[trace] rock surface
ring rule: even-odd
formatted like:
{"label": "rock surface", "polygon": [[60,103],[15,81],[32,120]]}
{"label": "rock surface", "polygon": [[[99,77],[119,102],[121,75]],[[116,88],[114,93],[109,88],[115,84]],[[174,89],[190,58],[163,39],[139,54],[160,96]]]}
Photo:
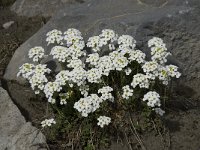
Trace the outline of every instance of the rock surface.
{"label": "rock surface", "polygon": [[16,2],[12,5],[11,10],[18,14],[18,15],[23,16],[31,17],[35,16],[39,16],[50,17],[58,10],[65,5],[69,5],[73,3],[79,2],[80,3],[84,2],[84,0],[16,0]]}
{"label": "rock surface", "polygon": [[[44,109],[45,105],[42,105],[40,101],[35,102],[33,92],[31,92],[30,88],[24,87],[25,83],[21,78],[17,78],[16,76],[18,69],[22,64],[26,62],[30,62],[27,56],[29,49],[35,46],[43,46],[46,50],[47,55],[51,49],[47,48],[45,40],[46,34],[49,30],[56,28],[64,31],[71,27],[79,29],[82,32],[85,39],[91,36],[98,34],[102,29],[109,28],[114,29],[117,33],[122,34],[130,34],[134,36],[138,40],[136,35],[138,31],[143,25],[151,22],[155,22],[170,15],[173,16],[180,16],[179,11],[188,10],[190,7],[181,0],[170,0],[167,4],[164,0],[162,3],[154,3],[154,5],[150,5],[147,3],[136,0],[123,0],[125,1],[117,0],[89,0],[81,5],[71,6],[67,5],[62,8],[58,13],[51,18],[49,22],[34,35],[22,45],[17,49],[5,72],[4,79],[6,80],[8,89],[13,99],[20,109],[29,120],[33,120],[37,119],[36,116],[39,118],[43,116]],[[140,38],[147,37],[145,34],[144,36],[140,36]],[[154,33],[151,31],[151,35]]]}
{"label": "rock surface", "polygon": [[[7,86],[11,95],[14,99],[16,103],[24,113],[28,115],[28,119],[33,120],[37,113],[37,118],[42,117],[43,108],[42,103],[29,98],[34,97],[32,91],[25,86],[25,82],[20,78],[16,78],[16,75],[20,66],[26,62],[30,62],[27,56],[29,49],[35,46],[43,46],[48,54],[50,50],[46,45],[45,40],[45,36],[48,31],[56,28],[64,31],[72,27],[80,30],[85,38],[86,39],[90,36],[98,34],[103,29],[108,28],[113,29],[120,34],[129,34],[134,36],[138,42],[138,47],[146,51],[147,48],[146,41],[153,36],[157,36],[163,38],[169,49],[173,54],[175,59],[172,59],[173,63],[177,64],[181,68],[182,76],[180,80],[176,82],[176,86],[175,91],[178,96],[182,96],[192,101],[193,102],[200,99],[200,79],[200,53],[199,49],[200,45],[200,25],[199,27],[200,19],[200,4],[198,0],[192,0],[188,1],[184,0],[162,0],[159,1],[149,0],[91,0],[76,7],[66,6],[53,16],[51,20],[33,36],[17,49],[6,70],[4,77],[7,83]],[[186,150],[191,149],[189,141],[195,140],[195,148],[200,147],[198,142],[199,132],[196,133],[190,132],[190,128],[197,117],[199,110],[197,112],[193,111],[186,112],[180,116],[176,120],[181,120],[182,126],[178,131],[172,131],[172,140],[167,140],[171,144],[168,148],[175,150],[179,149]],[[143,139],[147,139],[146,144],[149,148],[154,143],[151,150],[158,149],[162,149],[163,145],[161,144],[156,145],[155,141],[160,140],[160,137],[150,139],[151,135]],[[183,121],[187,118],[189,117],[188,121],[190,124]],[[192,137],[191,133],[196,135]],[[199,131],[199,128],[194,128]],[[184,139],[183,135],[187,136]],[[193,119],[191,116],[192,113]]]}
{"label": "rock surface", "polygon": [[15,104],[12,101],[7,93],[4,89],[0,87],[0,136],[0,149],[3,150],[38,150],[42,145],[44,146],[46,142],[44,135],[36,128],[32,126],[30,122],[26,122],[25,118],[22,116],[19,110]]}

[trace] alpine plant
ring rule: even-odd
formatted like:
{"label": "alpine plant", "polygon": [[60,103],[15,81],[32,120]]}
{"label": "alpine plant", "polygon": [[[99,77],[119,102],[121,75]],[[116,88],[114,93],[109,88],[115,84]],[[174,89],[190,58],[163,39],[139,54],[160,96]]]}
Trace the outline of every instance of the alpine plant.
{"label": "alpine plant", "polygon": [[[48,102],[54,105],[57,103],[62,107],[66,107],[69,101],[73,101],[74,105],[75,113],[79,112],[84,117],[88,117],[93,113],[102,109],[106,111],[108,109],[101,106],[112,107],[112,105],[103,105],[105,103],[116,103],[120,100],[128,101],[134,98],[138,89],[146,92],[138,99],[144,103],[156,113],[162,116],[165,112],[161,107],[162,104],[161,97],[153,86],[158,80],[160,84],[168,85],[171,78],[179,78],[181,74],[178,71],[178,67],[174,65],[166,65],[167,57],[172,54],[167,51],[166,45],[161,38],[154,37],[148,41],[148,45],[151,54],[151,58],[147,60],[145,53],[136,47],[136,41],[131,35],[123,35],[119,36],[116,32],[110,29],[103,29],[100,35],[91,37],[85,42],[80,31],[76,29],[72,28],[64,32],[55,29],[47,33],[47,38],[46,39],[47,45],[51,45],[51,49],[49,54],[45,54],[45,51],[40,45],[30,49],[28,56],[32,59],[34,63],[26,63],[21,66],[17,75],[27,79],[31,87],[35,92],[35,94],[44,93]],[[61,64],[62,69],[52,77],[53,71],[48,68],[46,64],[41,64],[43,57],[51,56],[53,59]],[[104,111],[103,110],[101,116],[98,112],[96,123],[102,128],[111,123],[111,116],[105,116]],[[56,122],[53,118],[45,120],[41,122],[42,127],[50,126]],[[77,91],[79,92],[78,97],[77,96]]]}

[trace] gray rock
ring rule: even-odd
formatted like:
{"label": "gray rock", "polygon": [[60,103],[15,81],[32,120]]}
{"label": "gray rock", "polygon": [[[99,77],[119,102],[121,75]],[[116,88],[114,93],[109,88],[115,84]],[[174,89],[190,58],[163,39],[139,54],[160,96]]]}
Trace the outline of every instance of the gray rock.
{"label": "gray rock", "polygon": [[[155,35],[165,39],[170,49],[173,49],[173,53],[177,59],[170,59],[175,63],[179,65],[183,70],[183,78],[179,81],[186,81],[191,77],[190,82],[196,84],[195,88],[190,84],[190,88],[196,92],[199,90],[199,81],[194,80],[200,73],[200,71],[194,71],[194,66],[189,66],[195,62],[189,61],[189,56],[194,56],[196,62],[199,55],[197,42],[198,38],[197,35],[195,41],[189,43],[182,41],[182,38],[192,38],[188,35],[184,36],[184,32],[185,27],[192,32],[191,34],[195,34],[199,33],[199,22],[194,20],[200,20],[198,13],[199,5],[198,0],[191,0],[189,4],[181,0],[169,0],[167,1],[163,0],[158,2],[154,1],[153,5],[144,0],[95,0],[90,0],[78,6],[66,6],[50,19],[50,21],[34,35],[17,49],[5,72],[4,78],[7,82],[7,85],[12,97],[22,110],[27,112],[29,119],[33,120],[40,108],[34,105],[35,101],[30,101],[30,97],[33,97],[32,92],[24,86],[24,80],[20,78],[16,78],[16,75],[20,66],[26,62],[30,62],[27,56],[29,49],[35,46],[42,46],[46,49],[46,53],[50,53],[50,48],[47,48],[45,40],[46,34],[48,31],[56,28],[64,31],[70,28],[77,28],[82,32],[85,39],[93,35],[99,34],[102,29],[109,28],[113,29],[120,34],[129,34],[134,36],[138,42],[138,46],[146,51],[148,51],[144,45],[148,39]],[[194,73],[186,75],[188,73],[185,67],[190,70],[189,67],[193,68]],[[187,23],[191,21],[191,17],[188,17],[189,13],[193,19],[191,24]],[[195,48],[195,53],[187,51]],[[26,89],[29,93],[26,97],[22,96],[26,93]],[[189,27],[193,24],[194,27],[192,31]],[[191,91],[189,96],[195,98]],[[44,108],[44,105],[41,105],[38,101],[38,104]],[[188,55],[187,60],[186,59],[184,55]],[[184,49],[184,54],[182,54],[182,49]],[[163,25],[161,29],[159,25]],[[15,81],[14,85],[11,81]],[[198,92],[196,96],[200,96]],[[173,42],[174,38],[177,39]],[[181,41],[184,46],[181,45]],[[193,74],[194,78],[192,78]]]}
{"label": "gray rock", "polygon": [[15,12],[16,13],[21,16],[25,16],[29,17],[38,16],[51,17],[56,11],[60,9],[60,7],[63,7],[63,5],[69,5],[73,3],[80,2],[85,2],[82,0],[16,0],[16,2],[12,5],[11,10]]}
{"label": "gray rock", "polygon": [[13,23],[14,25],[14,21],[11,21],[7,22],[2,25],[4,29],[8,29]]}
{"label": "gray rock", "polygon": [[36,128],[32,126],[30,122],[26,122],[25,118],[22,116],[19,110],[15,104],[13,103],[8,94],[4,89],[0,87],[0,134],[1,132],[0,141],[0,149],[3,150],[36,150],[46,143],[46,141],[44,135]]}

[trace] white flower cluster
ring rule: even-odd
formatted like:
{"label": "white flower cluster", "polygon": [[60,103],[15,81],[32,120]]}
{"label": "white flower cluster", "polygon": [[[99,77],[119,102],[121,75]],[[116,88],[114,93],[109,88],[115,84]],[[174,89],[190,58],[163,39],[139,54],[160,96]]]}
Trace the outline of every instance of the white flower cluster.
{"label": "white flower cluster", "polygon": [[44,49],[43,48],[38,46],[39,47],[35,47],[30,49],[28,54],[29,58],[33,58],[34,63],[35,62],[39,62],[38,61],[43,58],[44,54]]}
{"label": "white flower cluster", "polygon": [[178,67],[173,65],[169,65],[165,67],[167,68],[166,69],[169,76],[179,78],[181,75],[180,71],[179,73],[178,71]]}
{"label": "white flower cluster", "polygon": [[46,119],[41,122],[41,125],[43,128],[47,126],[48,127],[52,126],[52,124],[56,124],[55,120],[53,118],[51,119]]}
{"label": "white flower cluster", "polygon": [[59,72],[55,77],[55,79],[56,77],[55,82],[59,83],[60,86],[62,86],[66,85],[67,81],[69,81],[69,76],[70,72],[67,70],[63,70]]}
{"label": "white flower cluster", "polygon": [[[42,90],[50,103],[54,104],[59,99],[60,105],[66,105],[70,96],[70,92],[74,90],[79,90],[81,96],[77,102],[76,101],[73,107],[85,117],[99,108],[101,103],[108,101],[114,102],[115,97],[111,94],[117,92],[121,93],[121,91],[113,91],[115,86],[113,81],[108,83],[104,80],[109,80],[119,75],[121,79],[126,80],[126,78],[132,78],[132,81],[130,85],[122,85],[122,96],[124,99],[128,99],[133,96],[134,88],[144,88],[148,89],[153,81],[158,79],[162,81],[163,84],[168,84],[168,81],[173,77],[179,78],[181,74],[178,71],[178,67],[173,65],[166,65],[167,56],[170,55],[162,39],[155,37],[148,41],[148,45],[151,49],[151,54],[152,56],[150,61],[146,61],[146,55],[140,50],[136,49],[136,41],[131,35],[123,35],[119,36],[112,29],[105,29],[97,36],[90,37],[86,43],[84,41],[81,32],[73,27],[64,32],[55,29],[47,33],[47,37],[46,40],[48,44],[53,44],[50,54],[55,59],[62,63],[63,70],[62,70],[53,77],[46,77],[50,72],[46,65],[39,64],[37,65],[26,63],[21,66],[18,75],[23,77],[28,80],[32,88],[37,94]],[[147,101],[147,105],[153,109],[158,114],[162,115],[165,112],[159,107],[161,106],[160,97],[157,92],[149,92],[144,95],[143,101]],[[29,50],[29,58],[33,58],[33,61],[38,62],[44,55],[44,49],[41,47],[35,47]],[[98,125],[102,127],[109,124],[111,121],[110,117],[100,116],[98,119]],[[96,94],[92,94],[94,85],[97,85],[104,86],[98,90]],[[121,77],[121,75],[126,75],[125,77]],[[42,124],[48,124],[47,121]]]}
{"label": "white flower cluster", "polygon": [[89,113],[91,113],[97,110],[100,106],[100,104],[103,100],[96,94],[91,94],[90,96],[83,98],[82,98],[77,102],[74,104],[74,108],[78,110],[80,113],[81,111],[81,113],[83,117],[87,117]]}
{"label": "white flower cluster", "polygon": [[166,112],[164,111],[160,108],[161,105],[160,96],[157,92],[153,91],[150,91],[144,95],[143,100],[143,101],[147,101],[147,105],[150,107],[152,107],[155,112],[160,115],[163,116],[163,114]]}
{"label": "white flower cluster", "polygon": [[60,105],[64,105],[68,103],[67,102],[66,100],[70,97],[70,92],[66,92],[68,93],[61,93],[59,94],[60,100]]}
{"label": "white flower cluster", "polygon": [[134,50],[136,51],[130,51],[129,53],[130,57],[129,58],[130,62],[135,61],[136,61],[140,64],[144,63],[145,61],[146,54],[139,50]]}
{"label": "white flower cluster", "polygon": [[69,50],[69,52],[68,52],[72,60],[73,59],[77,59],[82,56],[86,54],[83,51],[84,46],[85,48],[85,41],[84,43],[83,38],[80,31],[76,29],[72,28],[71,28],[69,29],[68,30],[64,32],[64,40],[66,40],[66,43]]}
{"label": "white flower cluster", "polygon": [[145,62],[143,66],[142,64],[142,68],[144,72],[145,72],[148,79],[150,79],[154,80],[158,75],[158,68],[160,67],[158,63],[154,61],[148,61],[150,62]]}
{"label": "white flower cluster", "polygon": [[26,79],[29,79],[30,77],[34,72],[35,65],[27,63],[24,64],[19,68],[19,72],[17,73],[17,77],[20,76],[21,76]]}
{"label": "white flower cluster", "polygon": [[100,70],[96,68],[93,68],[87,71],[87,76],[88,82],[93,83],[98,83],[102,80],[100,80],[102,75],[102,70]]}
{"label": "white flower cluster", "polygon": [[157,78],[162,81],[163,84],[167,85],[172,76],[173,77],[179,78],[181,74],[178,71],[178,67],[173,65],[165,65],[165,64],[167,61],[167,56],[171,55],[171,53],[167,52],[167,49],[165,44],[162,39],[161,39],[157,37],[154,37],[148,41],[148,45],[151,49],[151,53],[152,57],[151,56],[151,61],[144,61],[142,65],[142,68],[144,72],[149,80],[155,80],[155,78]]}
{"label": "white flower cluster", "polygon": [[123,92],[122,97],[125,99],[129,99],[129,97],[133,96],[133,89],[131,89],[129,85],[127,85],[122,88],[123,90]]}
{"label": "white flower cluster", "polygon": [[[81,111],[82,116],[87,117],[89,113],[91,113],[95,111],[99,108],[101,103],[106,100],[111,100],[112,102],[114,98],[111,93],[114,90],[111,87],[107,86],[105,86],[98,90],[98,94],[99,93],[101,94],[100,98],[97,94],[92,94],[89,96],[82,98],[74,104],[74,108],[78,110],[80,113]],[[86,91],[89,89],[85,89]]]}
{"label": "white flower cluster", "polygon": [[134,49],[136,45],[136,41],[135,40],[132,36],[128,35],[123,35],[119,37],[118,40],[118,44],[120,45],[119,48],[121,49],[126,48],[130,48]]}
{"label": "white flower cluster", "polygon": [[101,94],[101,97],[99,97],[103,100],[107,100],[114,101],[114,98],[111,93],[113,90],[114,89],[108,86],[105,86],[98,90],[98,93]]}
{"label": "white flower cluster", "polygon": [[103,47],[103,46],[108,44],[108,46],[110,50],[114,50],[115,49],[114,42],[117,41],[118,36],[113,30],[107,29],[102,30],[102,33],[98,36],[94,36],[89,38],[87,43],[87,47],[93,48],[91,49],[95,52],[101,51],[101,47]]}
{"label": "white flower cluster", "polygon": [[47,68],[47,65],[45,64],[41,64],[35,65],[26,63],[24,64],[20,67],[20,71],[18,72],[17,76],[21,76],[20,75],[26,79],[28,79],[28,80],[31,85],[31,87],[34,91],[35,89],[35,94],[39,94],[41,89],[42,91],[44,88],[44,86],[48,81],[47,77],[44,75],[50,73],[51,70]]}
{"label": "white flower cluster", "polygon": [[152,61],[156,61],[161,64],[165,63],[166,61],[167,63],[167,56],[171,55],[171,53],[166,51],[168,50],[167,49],[165,44],[162,39],[161,39],[157,37],[154,37],[148,41],[148,46],[151,47],[151,52],[152,58],[151,56]]}
{"label": "white flower cluster", "polygon": [[97,53],[92,53],[94,54],[89,54],[87,59],[86,60],[87,63],[91,63],[89,64],[92,65],[96,66],[98,64],[99,58],[99,54]]}
{"label": "white flower cluster", "polygon": [[119,55],[116,57],[115,58],[113,61],[114,66],[116,70],[120,71],[128,65],[128,59],[126,57],[122,55]]}
{"label": "white flower cluster", "polygon": [[47,45],[55,43],[60,44],[62,44],[63,36],[62,37],[62,32],[56,29],[55,29],[51,31],[50,31],[45,35],[47,35],[46,42],[49,44]]}
{"label": "white flower cluster", "polygon": [[96,66],[97,69],[102,71],[102,75],[108,76],[110,72],[110,71],[115,69],[114,66],[114,65],[110,56],[102,56],[104,57],[100,57],[98,62]]}
{"label": "white flower cluster", "polygon": [[65,62],[69,56],[69,51],[66,47],[62,46],[56,46],[54,47],[53,47],[50,53],[51,56],[52,54],[53,58],[54,59],[58,59],[58,61],[63,62]]}
{"label": "white flower cluster", "polygon": [[135,75],[134,74],[133,79],[131,83],[131,86],[134,88],[139,85],[140,88],[149,88],[150,83],[148,79],[148,76],[144,74],[139,73]]}
{"label": "white flower cluster", "polygon": [[65,62],[68,60],[73,59],[77,59],[86,53],[83,52],[83,48],[85,47],[85,44],[81,35],[81,32],[76,29],[70,28],[72,29],[69,29],[63,33],[60,31],[56,30],[56,29],[51,31],[47,33],[47,37],[46,42],[47,40],[48,44],[58,42],[56,43],[61,45],[59,46],[54,46],[49,54],[52,55],[54,59],[58,59],[59,62]]}
{"label": "white flower cluster", "polygon": [[160,100],[160,96],[157,92],[153,91],[151,91],[147,93],[144,95],[143,101],[147,101],[147,105],[150,107],[154,107],[159,106],[157,107],[161,106]]}
{"label": "white flower cluster", "polygon": [[52,103],[53,105],[56,101],[53,97],[54,93],[56,92],[60,92],[62,88],[59,84],[58,82],[49,82],[45,85],[44,90],[44,92],[47,98],[48,98],[48,102]]}
{"label": "white flower cluster", "polygon": [[97,119],[98,121],[97,125],[101,127],[102,129],[105,125],[109,125],[111,122],[111,118],[109,117],[103,116],[101,116]]}
{"label": "white flower cluster", "polygon": [[29,83],[30,83],[33,90],[35,90],[35,93],[38,94],[39,94],[41,90],[43,90],[45,85],[48,81],[48,80],[45,74],[49,74],[51,70],[47,68],[47,65],[45,64],[39,64],[35,66],[33,75],[29,78]]}

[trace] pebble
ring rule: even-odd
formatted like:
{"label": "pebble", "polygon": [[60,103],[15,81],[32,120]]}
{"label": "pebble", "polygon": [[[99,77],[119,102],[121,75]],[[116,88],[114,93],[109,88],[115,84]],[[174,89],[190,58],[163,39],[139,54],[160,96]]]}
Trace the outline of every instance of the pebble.
{"label": "pebble", "polygon": [[11,21],[4,23],[3,26],[4,29],[8,29],[13,23],[14,25],[14,21]]}

